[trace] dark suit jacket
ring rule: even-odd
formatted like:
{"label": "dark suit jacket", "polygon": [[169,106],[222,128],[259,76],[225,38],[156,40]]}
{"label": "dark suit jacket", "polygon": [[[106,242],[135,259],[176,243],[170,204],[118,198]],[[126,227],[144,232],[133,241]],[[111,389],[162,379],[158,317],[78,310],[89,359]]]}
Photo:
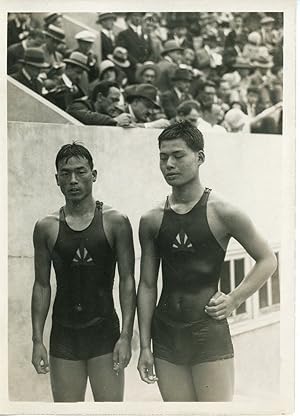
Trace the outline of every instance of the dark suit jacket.
{"label": "dark suit jacket", "polygon": [[173,86],[172,78],[175,72],[175,71],[178,67],[176,64],[167,60],[164,59],[157,63],[158,72],[159,74],[156,81],[156,85],[159,90],[163,92],[171,89]]}
{"label": "dark suit jacket", "polygon": [[116,45],[121,46],[127,49],[130,59],[135,65],[137,62],[142,63],[147,60],[151,53],[151,42],[149,38],[145,40],[142,35],[141,38],[133,29],[129,27],[129,28],[119,33],[116,40]]}
{"label": "dark suit jacket", "polygon": [[17,73],[13,74],[11,74],[12,78],[13,78],[24,85],[29,88],[35,92],[39,94],[41,94],[43,85],[40,81],[36,79],[28,80],[27,77],[25,77],[22,71],[22,69],[20,69]]}
{"label": "dark suit jacket", "polygon": [[117,122],[109,116],[101,113],[96,112],[93,103],[86,97],[74,100],[67,108],[66,111],[81,122],[86,125],[103,125],[116,126]]}
{"label": "dark suit jacket", "polygon": [[102,61],[106,59],[108,54],[112,54],[113,50],[115,45],[113,44],[112,40],[101,31],[101,59]]}
{"label": "dark suit jacket", "polygon": [[179,98],[174,88],[171,89],[161,94],[160,99],[161,104],[166,115],[168,119],[170,119],[174,118],[177,114],[177,108],[181,102],[182,102],[187,99],[192,99],[192,97],[189,93],[189,97],[185,97]]}
{"label": "dark suit jacket", "polygon": [[20,69],[21,65],[18,61],[24,58],[24,52],[25,50],[21,42],[19,42],[8,47],[7,52],[7,74],[11,74],[15,73]]}
{"label": "dark suit jacket", "polygon": [[11,20],[8,22],[7,31],[8,29],[7,36],[7,46],[9,46],[13,44],[18,43],[23,39],[22,33],[26,31],[29,31],[29,27],[25,24],[21,24],[21,26],[17,27],[16,20]]}

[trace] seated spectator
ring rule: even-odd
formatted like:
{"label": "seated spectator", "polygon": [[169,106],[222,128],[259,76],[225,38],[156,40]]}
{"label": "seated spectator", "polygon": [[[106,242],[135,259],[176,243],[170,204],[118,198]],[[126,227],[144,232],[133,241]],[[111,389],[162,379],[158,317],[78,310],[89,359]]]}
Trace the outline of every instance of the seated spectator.
{"label": "seated spectator", "polygon": [[248,33],[248,28],[245,26],[244,21],[242,14],[236,13],[234,13],[233,22],[233,28],[228,34],[225,40],[224,48],[226,49],[235,47],[238,39],[239,46],[240,45],[242,49],[247,41]]}
{"label": "seated spectator", "polygon": [[125,98],[127,104],[126,111],[131,115],[132,121],[131,125],[140,127],[149,128],[166,128],[170,124],[169,121],[163,118],[151,121],[152,111],[154,109],[160,109],[160,106],[158,102],[157,89],[153,85],[147,84],[135,84],[127,87],[124,92]]}
{"label": "seated spectator", "polygon": [[128,28],[118,34],[116,41],[116,45],[125,48],[128,52],[129,58],[133,65],[135,65],[139,62],[142,63],[148,59],[151,53],[149,44],[142,31],[142,21],[143,13],[139,12],[131,12],[126,14],[126,21]]}
{"label": "seated spectator", "polygon": [[53,25],[58,27],[61,28],[63,27],[62,18],[64,16],[60,13],[48,13],[44,18],[44,28],[47,29],[49,25]]}
{"label": "seated spectator", "polygon": [[92,32],[87,30],[83,30],[75,35],[75,38],[79,46],[74,51],[78,51],[87,56],[87,61],[89,69],[88,77],[88,81],[91,82],[98,78],[99,72],[98,59],[96,54],[92,50],[94,43],[96,40],[96,34]]}
{"label": "seated spectator", "polygon": [[118,46],[114,49],[113,54],[108,54],[107,58],[113,62],[115,66],[119,71],[119,74],[124,74],[127,75],[120,80],[117,81],[121,82],[122,87],[125,87],[127,83],[130,84],[135,83],[135,73],[136,67],[132,64],[128,58],[128,56],[127,49],[126,49],[122,47]]}
{"label": "seated spectator", "polygon": [[163,92],[168,90],[173,87],[172,79],[175,72],[181,62],[183,49],[177,45],[176,41],[172,40],[165,41],[163,52],[162,50],[162,60],[158,62],[157,66],[159,71],[159,75],[156,84],[159,90]]}
{"label": "seated spectator", "polygon": [[100,35],[101,37],[101,59],[106,61],[108,54],[112,54],[112,53],[116,45],[115,42],[115,35],[113,30],[114,24],[116,20],[116,15],[107,11],[106,13],[98,13],[98,19],[96,23],[101,25]]}
{"label": "seated spectator", "polygon": [[64,110],[76,99],[85,96],[84,92],[80,86],[81,81],[84,71],[88,72],[89,68],[87,64],[87,56],[77,51],[73,51],[69,58],[65,58],[64,62],[66,65],[63,73],[59,79],[59,83],[55,87],[53,90],[49,91],[46,97],[47,99],[59,107]]}
{"label": "seated spectator", "polygon": [[198,121],[200,116],[201,108],[200,104],[197,101],[193,100],[189,100],[181,103],[177,108],[177,113],[176,117],[171,120],[171,124],[185,120],[189,121],[190,123],[196,127],[198,127]]}
{"label": "seated spectator", "polygon": [[65,44],[65,32],[60,28],[50,24],[43,32],[45,36],[45,42],[42,47],[44,51],[45,57],[46,62],[51,66],[55,64],[63,61],[63,57],[62,53],[58,49],[60,44]]}
{"label": "seated spectator", "polygon": [[220,123],[223,121],[224,115],[221,105],[217,103],[213,103],[206,105],[202,105],[202,116],[198,120],[198,129],[202,132],[214,132],[225,133],[226,129],[218,123]]}
{"label": "seated spectator", "polygon": [[41,71],[49,68],[49,64],[45,62],[44,54],[42,49],[38,48],[26,48],[23,59],[19,59],[22,65],[18,72],[11,75],[14,79],[18,81],[35,92],[39,94],[43,94],[43,84],[38,78]]}
{"label": "seated spectator", "polygon": [[28,13],[15,13],[15,17],[14,18],[9,20],[8,22],[7,29],[8,30],[7,35],[7,46],[9,46],[13,44],[19,43],[25,39],[28,35],[30,30],[31,30],[30,21],[30,14]]}
{"label": "seated spectator", "polygon": [[120,108],[119,104],[121,92],[117,83],[109,81],[101,81],[96,85],[89,98],[85,96],[75,100],[67,107],[67,112],[84,124],[89,125],[105,125],[112,126],[129,127],[131,119],[129,114],[124,113],[124,109]]}
{"label": "seated spectator", "polygon": [[196,100],[201,103],[205,106],[210,105],[217,102],[216,85],[216,84],[210,81],[208,81],[203,84],[202,88],[198,93],[196,96]]}
{"label": "seated spectator", "polygon": [[163,93],[160,95],[161,104],[168,119],[170,119],[176,116],[177,112],[177,108],[180,103],[187,100],[193,99],[189,91],[192,79],[192,72],[186,69],[178,68],[175,72],[173,78],[173,86],[170,90]]}
{"label": "seated spectator", "polygon": [[34,29],[29,32],[28,37],[21,42],[10,45],[7,50],[7,73],[10,74],[17,72],[20,67],[19,60],[24,58],[24,53],[27,48],[37,48],[41,46],[44,42],[44,36],[42,31],[38,29]]}
{"label": "seated spectator", "polygon": [[137,69],[135,78],[138,83],[150,84],[154,85],[155,84],[158,73],[158,71],[157,67],[155,63],[151,61],[146,61],[145,63],[140,65]]}
{"label": "seated spectator", "polygon": [[209,72],[211,68],[219,68],[222,64],[222,56],[217,46],[217,34],[211,31],[203,35],[203,45],[201,49],[196,50],[195,62],[195,66],[199,69],[205,72]]}
{"label": "seated spectator", "polygon": [[261,27],[259,31],[258,32],[260,36],[260,43],[261,45],[265,45],[268,49],[271,54],[273,50],[273,49],[280,40],[279,33],[274,28],[274,24],[275,20],[274,18],[269,16],[266,16],[262,18],[260,23]]}

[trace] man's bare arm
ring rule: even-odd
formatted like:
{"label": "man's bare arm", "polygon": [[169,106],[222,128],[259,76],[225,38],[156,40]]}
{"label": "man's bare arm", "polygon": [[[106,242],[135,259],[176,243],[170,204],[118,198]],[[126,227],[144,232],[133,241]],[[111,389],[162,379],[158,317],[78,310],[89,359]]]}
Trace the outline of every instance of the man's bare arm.
{"label": "man's bare arm", "polygon": [[235,309],[259,289],[274,272],[276,270],[277,262],[274,254],[266,241],[257,230],[247,215],[235,208],[230,208],[223,211],[223,216],[229,235],[236,239],[244,248],[251,257],[255,260],[255,264],[237,287],[228,295],[217,293],[210,301],[206,309],[208,314],[217,319],[223,319],[229,316],[234,309]]}
{"label": "man's bare arm", "polygon": [[46,349],[43,343],[43,333],[45,322],[48,312],[51,298],[50,275],[51,263],[50,254],[47,247],[46,238],[45,226],[42,222],[38,222],[35,227],[33,236],[34,250],[35,273],[35,277],[32,294],[31,308],[32,324],[32,336],[33,346],[32,363],[38,373],[48,373],[48,357]]}
{"label": "man's bare arm", "polygon": [[132,231],[130,223],[127,217],[121,215],[116,222],[115,227],[115,245],[119,276],[119,294],[122,317],[122,328],[120,338],[114,350],[114,356],[115,368],[116,370],[124,368],[128,365],[131,357],[131,342],[136,304],[136,296],[134,274],[134,265],[135,261]]}
{"label": "man's bare arm", "polygon": [[144,216],[140,222],[139,235],[142,253],[141,260],[141,265],[140,280],[138,290],[138,316],[140,336],[140,344],[141,352],[138,367],[142,380],[148,383],[156,381],[153,377],[153,359],[150,347],[151,347],[151,323],[157,300],[157,280],[160,261],[155,244],[155,234],[153,228],[153,221],[151,220],[151,216]]}

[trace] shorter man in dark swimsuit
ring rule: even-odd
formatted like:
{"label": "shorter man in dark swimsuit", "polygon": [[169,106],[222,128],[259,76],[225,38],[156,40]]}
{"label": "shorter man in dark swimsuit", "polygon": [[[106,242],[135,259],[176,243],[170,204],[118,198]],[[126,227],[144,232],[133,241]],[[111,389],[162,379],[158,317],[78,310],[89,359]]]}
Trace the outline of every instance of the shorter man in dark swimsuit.
{"label": "shorter man in dark swimsuit", "polygon": [[[160,168],[166,181],[172,188],[172,192],[166,201],[143,216],[140,223],[140,239],[142,251],[141,266],[141,275],[138,292],[138,312],[140,332],[141,349],[138,367],[142,380],[148,383],[157,382],[164,401],[232,401],[234,385],[233,348],[226,318],[242,303],[263,285],[267,278],[271,276],[276,267],[276,259],[270,248],[245,214],[222,199],[208,188],[203,186],[199,178],[199,168],[204,161],[203,140],[201,132],[187,121],[182,121],[165,129],[159,136],[160,160]],[[256,262],[254,266],[236,289],[227,295],[218,291],[218,284],[227,246],[231,237],[235,238]],[[162,263],[162,274],[163,286],[161,296],[157,306],[157,281],[160,262]],[[153,354],[151,350],[151,340],[153,344]],[[152,372],[155,365],[156,375]]]}
{"label": "shorter man in dark swimsuit", "polygon": [[[131,341],[136,300],[134,274],[134,253],[131,227],[127,217],[103,203],[94,200],[92,193],[93,184],[97,177],[97,172],[93,167],[92,157],[88,150],[81,145],[75,143],[62,146],[56,157],[56,180],[65,198],[65,207],[37,222],[34,232],[35,266],[35,279],[32,297],[33,349],[32,362],[38,374],[46,374],[49,370],[49,363],[53,397],[56,402],[84,401],[87,381],[89,379],[95,401],[123,401],[124,369],[128,364],[131,357]],[[50,275],[51,263],[53,264],[56,276],[57,288],[52,317],[52,328],[50,338],[50,361],[43,340],[43,332],[51,298]],[[114,308],[113,289],[116,262],[118,264],[120,301],[122,313],[122,327],[120,333],[118,317]]]}

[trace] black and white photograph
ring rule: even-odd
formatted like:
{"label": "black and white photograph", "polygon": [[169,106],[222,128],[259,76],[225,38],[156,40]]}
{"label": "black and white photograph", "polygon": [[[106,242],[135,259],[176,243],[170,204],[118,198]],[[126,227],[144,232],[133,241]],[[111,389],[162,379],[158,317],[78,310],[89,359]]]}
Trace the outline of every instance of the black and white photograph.
{"label": "black and white photograph", "polygon": [[6,116],[3,125],[5,207],[3,213],[5,241],[2,293],[3,362],[0,413],[14,414],[235,415],[291,414],[294,408],[295,184],[295,1],[255,0],[249,4],[236,1],[142,3],[58,1],[42,5],[36,0],[22,3],[14,0],[1,9]]}

